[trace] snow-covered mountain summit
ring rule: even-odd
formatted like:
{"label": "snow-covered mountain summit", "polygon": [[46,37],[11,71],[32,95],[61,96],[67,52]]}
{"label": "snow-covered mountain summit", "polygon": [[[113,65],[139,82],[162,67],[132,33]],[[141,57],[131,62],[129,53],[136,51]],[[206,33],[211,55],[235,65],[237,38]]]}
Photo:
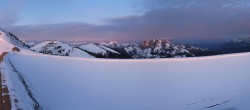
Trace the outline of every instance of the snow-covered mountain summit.
{"label": "snow-covered mountain summit", "polygon": [[160,57],[158,58],[167,57],[189,57],[196,56],[194,55],[187,50],[184,45],[175,45],[169,41],[167,40],[154,39],[150,40],[147,40],[140,44],[140,48],[146,52],[147,52],[146,54],[151,56],[149,57]]}
{"label": "snow-covered mountain summit", "polygon": [[54,55],[63,55],[65,56],[71,49],[72,51],[72,47],[69,46],[69,45],[61,43],[62,42],[56,41],[48,41],[50,40],[43,42],[36,45],[31,48],[32,50],[40,53],[44,53]]}
{"label": "snow-covered mountain summit", "polygon": [[151,40],[147,40],[140,44],[140,48],[144,49],[151,48],[155,49],[156,50],[160,48],[165,49],[171,49],[171,46],[172,48],[174,44],[167,40],[165,40],[155,39],[157,40],[153,39]]}

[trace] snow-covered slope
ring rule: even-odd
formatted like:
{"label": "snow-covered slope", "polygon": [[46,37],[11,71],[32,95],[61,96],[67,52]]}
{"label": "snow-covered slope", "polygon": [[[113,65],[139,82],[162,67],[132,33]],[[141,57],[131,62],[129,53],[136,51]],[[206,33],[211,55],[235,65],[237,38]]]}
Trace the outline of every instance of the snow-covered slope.
{"label": "snow-covered slope", "polygon": [[30,48],[36,45],[34,42],[26,42],[24,43],[30,47]]}
{"label": "snow-covered slope", "polygon": [[92,56],[86,52],[81,50],[77,48],[73,48],[73,49],[69,51],[67,55],[73,57],[87,58],[94,58],[96,57]]}
{"label": "snow-covered slope", "polygon": [[7,42],[3,39],[2,38],[3,35],[0,35],[0,54],[3,52],[11,50],[14,46],[15,45],[11,45],[11,44]]}
{"label": "snow-covered slope", "polygon": [[[250,106],[248,103],[250,100],[250,74],[249,70],[250,58],[250,53],[208,57],[179,59],[163,59],[141,60],[118,60],[96,59],[91,59],[75,58],[52,56],[37,54],[17,53],[15,54],[9,54],[5,60],[7,65],[11,62],[17,71],[24,76],[39,103],[46,109],[55,110],[67,110],[71,109],[76,110],[247,110]],[[20,96],[20,100],[26,100],[25,97]],[[20,92],[15,89],[14,91]],[[15,78],[10,79],[15,80]]]}
{"label": "snow-covered slope", "polygon": [[87,51],[97,54],[99,54],[103,55],[107,54],[107,51],[101,48],[94,44],[90,43],[91,44],[82,45],[78,48],[80,48]]}
{"label": "snow-covered slope", "polygon": [[102,45],[96,45],[92,43],[90,43],[85,45],[81,45],[78,47],[84,50],[88,51],[92,53],[104,55],[108,55],[106,54],[111,53],[120,54],[118,52],[109,48]]}
{"label": "snow-covered slope", "polygon": [[86,43],[88,44],[83,44],[75,46],[77,47],[77,48],[87,52],[93,56],[97,57],[98,58],[130,58],[130,56],[123,54],[122,54],[115,50],[109,47],[104,44],[98,44],[90,43]]}
{"label": "snow-covered slope", "polygon": [[4,30],[0,28],[0,33],[1,39],[5,41],[5,42],[9,42],[8,43],[20,48],[27,49],[29,49],[29,46],[26,44],[13,34],[9,32],[7,32]]}

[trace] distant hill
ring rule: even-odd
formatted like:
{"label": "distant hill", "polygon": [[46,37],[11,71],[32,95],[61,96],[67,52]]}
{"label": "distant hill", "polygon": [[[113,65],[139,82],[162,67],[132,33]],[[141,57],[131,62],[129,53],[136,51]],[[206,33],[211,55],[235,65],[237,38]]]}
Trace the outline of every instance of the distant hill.
{"label": "distant hill", "polygon": [[234,39],[228,42],[223,44],[218,47],[219,50],[225,53],[235,53],[246,52],[250,52],[250,37],[243,37],[245,38]]}

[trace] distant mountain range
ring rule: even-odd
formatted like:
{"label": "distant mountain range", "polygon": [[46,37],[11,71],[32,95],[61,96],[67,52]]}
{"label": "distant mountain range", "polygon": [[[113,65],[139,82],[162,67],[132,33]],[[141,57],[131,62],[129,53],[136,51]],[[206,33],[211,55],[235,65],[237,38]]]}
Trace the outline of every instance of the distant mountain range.
{"label": "distant mountain range", "polygon": [[[41,53],[55,55],[64,56],[83,57],[110,58],[131,58],[135,59],[150,58],[166,58],[187,57],[208,56],[222,54],[219,52],[211,51],[197,47],[196,47],[189,45],[176,45],[166,40],[153,39],[151,40],[147,40],[141,43],[142,44],[132,43],[121,43],[121,44],[115,41],[112,41],[108,43],[80,43],[76,44],[74,43],[70,44],[64,43],[57,41],[46,41],[31,47],[31,50]],[[32,44],[34,43],[29,43]]]}
{"label": "distant mountain range", "polygon": [[35,52],[46,54],[62,56],[80,57],[85,58],[103,58],[132,59],[159,58],[169,58],[188,57],[192,57],[207,56],[223,54],[235,53],[246,52],[250,52],[250,37],[246,37],[237,39],[234,39],[230,41],[217,46],[215,50],[211,50],[191,45],[185,44],[187,45],[178,45],[166,40],[155,39],[143,41],[142,43],[119,43],[115,41],[111,41],[108,43],[63,43],[59,41],[45,41],[41,43],[37,44],[30,42],[26,42],[22,41],[17,37],[13,34],[9,32],[5,32],[2,28],[1,30],[6,33],[7,38],[5,39],[17,47],[22,48],[29,49]]}

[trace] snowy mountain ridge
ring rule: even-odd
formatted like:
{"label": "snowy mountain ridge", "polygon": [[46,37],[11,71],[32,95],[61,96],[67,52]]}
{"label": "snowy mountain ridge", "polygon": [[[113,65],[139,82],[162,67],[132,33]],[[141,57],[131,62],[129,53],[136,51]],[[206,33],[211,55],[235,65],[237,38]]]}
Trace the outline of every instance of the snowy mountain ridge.
{"label": "snowy mountain ridge", "polygon": [[31,50],[35,51],[36,52],[47,54],[53,55],[64,56],[78,57],[89,58],[94,58],[94,57],[88,54],[88,53],[77,48],[71,47],[70,45],[62,43],[63,42],[55,41],[48,41],[50,40],[43,42],[36,45],[32,47],[31,46]]}
{"label": "snowy mountain ridge", "polygon": [[147,58],[166,58],[185,57],[189,57],[206,56],[215,55],[219,54],[219,53],[196,47],[189,45],[176,45],[173,43],[167,40],[154,39],[150,40],[147,40],[139,44],[134,43],[120,44],[110,45],[108,46],[116,50],[125,51],[125,53],[130,55],[131,57],[136,59]]}
{"label": "snowy mountain ridge", "polygon": [[154,39],[145,41],[144,42],[140,44],[132,43],[125,43],[119,44],[119,43],[115,41],[111,41],[108,43],[91,43],[73,44],[69,44],[63,43],[59,41],[45,41],[39,44],[35,45],[33,44],[35,43],[27,43],[27,44],[20,40],[14,35],[3,30],[1,33],[6,34],[5,40],[20,48],[30,49],[36,52],[53,55],[66,56],[78,57],[89,58],[132,58],[136,59],[147,58],[164,58],[185,57],[206,56],[211,55],[215,55],[218,53],[211,53],[207,50],[191,46],[179,45],[175,45],[169,41],[165,40]]}
{"label": "snowy mountain ridge", "polygon": [[[1,93],[1,96],[8,94],[10,103],[10,109],[37,110],[49,109],[52,110],[132,110],[221,110],[248,110],[250,107],[250,90],[249,86],[250,82],[250,74],[249,70],[250,58],[250,53],[242,53],[225,55],[179,59],[105,59],[77,58],[58,56],[46,55],[34,52],[24,51],[22,47],[20,51],[10,51],[14,47],[13,42],[9,42],[5,33],[0,30],[0,55],[3,52],[8,52],[0,62],[0,68],[1,80],[2,88],[8,87],[8,93]],[[66,49],[73,49],[57,41],[49,42],[44,47],[52,47],[61,47],[57,50]],[[98,48],[95,52],[104,52]],[[3,103],[7,103],[5,101],[0,99]],[[83,47],[87,50],[89,48]]]}
{"label": "snowy mountain ridge", "polygon": [[74,56],[78,57],[89,58],[96,58],[94,57],[101,58],[109,58],[107,57],[118,58],[123,57],[120,53],[108,47],[91,43],[77,44],[68,44],[57,41],[47,41],[40,43],[32,47],[31,50],[35,51],[36,52],[53,55],[66,56],[70,56],[74,57]]}
{"label": "snowy mountain ridge", "polygon": [[[212,55],[216,55],[216,53],[209,53],[210,51],[200,48],[188,45],[175,45],[169,41],[165,40],[156,40],[152,39],[154,40],[144,41],[144,42],[140,44],[132,43],[124,43],[120,44],[116,41],[112,41],[108,43],[91,43],[69,44],[65,44],[60,42],[60,47],[57,45],[59,41],[53,42],[55,41],[46,41],[36,45],[31,48],[33,50],[40,53],[50,54],[53,55],[67,56],[73,51],[68,51],[70,47],[71,48],[76,48],[88,53],[94,57],[101,58],[132,58],[136,59],[147,58],[164,58],[185,57],[206,56]],[[62,52],[57,50],[59,49],[57,48],[64,48],[63,51],[67,49],[66,53],[62,54]],[[66,47],[61,45],[67,45]],[[46,49],[49,48],[51,49]],[[57,53],[52,53],[55,52]]]}

